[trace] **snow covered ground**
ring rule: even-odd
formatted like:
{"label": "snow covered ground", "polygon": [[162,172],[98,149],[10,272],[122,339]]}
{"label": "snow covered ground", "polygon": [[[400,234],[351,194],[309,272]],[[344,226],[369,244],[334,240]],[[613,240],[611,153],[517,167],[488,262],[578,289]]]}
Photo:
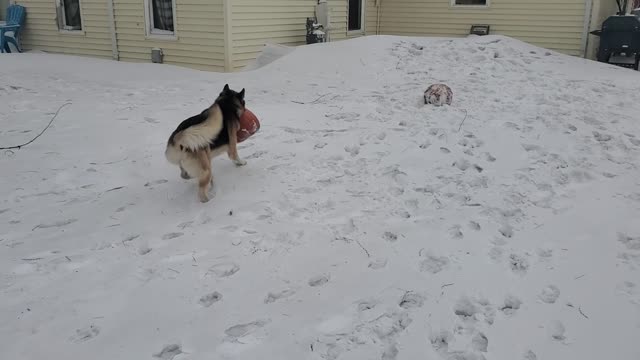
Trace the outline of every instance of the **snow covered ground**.
{"label": "snow covered ground", "polygon": [[[25,149],[0,152],[0,359],[209,359],[444,359],[467,360],[599,359],[640,360],[640,75],[636,72],[554,53],[503,37],[489,36],[464,39],[373,37],[299,48],[257,70],[234,74],[214,74],[155,64],[135,64],[42,54],[0,55],[0,147],[21,144],[39,133],[62,103],[69,102],[46,133]],[[240,145],[240,154],[249,164],[238,169],[225,156],[214,160],[215,196],[208,204],[198,203],[195,183],[184,181],[163,156],[166,139],[179,122],[207,107],[227,82],[235,89],[247,88],[247,105],[262,121],[261,131]],[[436,81],[448,84],[454,91],[454,105],[437,108],[421,104],[424,89]]]}

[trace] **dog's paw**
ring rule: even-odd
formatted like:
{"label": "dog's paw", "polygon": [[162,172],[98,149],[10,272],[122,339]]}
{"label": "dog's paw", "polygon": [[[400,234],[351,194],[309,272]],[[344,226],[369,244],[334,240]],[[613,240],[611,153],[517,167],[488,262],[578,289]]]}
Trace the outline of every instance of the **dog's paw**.
{"label": "dog's paw", "polygon": [[180,174],[181,178],[186,180],[191,179],[191,176],[187,173],[185,169],[182,168],[182,166],[180,166]]}
{"label": "dog's paw", "polygon": [[243,166],[247,164],[247,161],[242,159],[238,159],[233,161],[235,165],[239,166]]}
{"label": "dog's paw", "polygon": [[205,203],[209,201],[210,200],[209,196],[205,193],[199,193],[199,198],[200,202]]}

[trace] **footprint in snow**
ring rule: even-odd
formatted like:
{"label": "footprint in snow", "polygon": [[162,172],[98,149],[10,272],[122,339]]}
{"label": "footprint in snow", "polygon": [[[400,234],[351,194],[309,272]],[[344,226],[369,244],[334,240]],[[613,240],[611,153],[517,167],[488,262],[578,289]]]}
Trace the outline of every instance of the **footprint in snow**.
{"label": "footprint in snow", "polygon": [[477,231],[481,230],[481,227],[479,223],[474,221],[470,221],[469,223],[469,227],[472,229]]}
{"label": "footprint in snow", "polygon": [[315,276],[308,280],[308,285],[312,287],[316,287],[325,285],[330,280],[330,276],[328,275],[323,275],[325,274],[321,275]]}
{"label": "footprint in snow", "polygon": [[540,300],[546,303],[551,304],[555,303],[558,298],[559,298],[560,292],[559,288],[553,285],[549,285],[544,288],[539,296]]}
{"label": "footprint in snow", "polygon": [[100,332],[100,327],[93,325],[80,329],[76,329],[76,334],[70,337],[70,341],[74,343],[82,343],[90,340],[97,336]]}
{"label": "footprint in snow", "polygon": [[465,236],[464,235],[462,231],[462,227],[460,225],[456,224],[457,225],[453,225],[449,230],[450,235],[455,239],[461,239]]}
{"label": "footprint in snow", "polygon": [[216,291],[213,292],[205,295],[200,298],[198,302],[204,307],[209,307],[222,299],[222,294]]}
{"label": "footprint in snow", "polygon": [[509,257],[509,265],[512,271],[517,274],[522,275],[526,274],[529,268],[529,263],[527,259],[519,255],[515,254],[511,254]]}
{"label": "footprint in snow", "polygon": [[598,141],[601,142],[606,142],[612,140],[612,136],[608,134],[603,134],[596,131],[593,131],[594,138]]}
{"label": "footprint in snow", "polygon": [[412,291],[407,291],[403,296],[400,301],[398,305],[402,308],[406,309],[417,308],[422,307],[425,301],[425,297],[422,295]]}
{"label": "footprint in snow", "polygon": [[162,360],[172,360],[176,356],[183,353],[182,350],[181,345],[177,344],[169,344],[171,345],[166,345],[159,353],[153,354],[153,356]]}
{"label": "footprint in snow", "polygon": [[168,233],[162,236],[162,240],[169,240],[174,239],[180,237],[184,235],[184,233],[180,232],[171,232],[173,233]]}
{"label": "footprint in snow", "polygon": [[278,300],[289,297],[295,294],[295,291],[292,289],[285,289],[280,291],[274,292],[269,292],[264,300],[264,303],[267,304],[273,303]]}
{"label": "footprint in snow", "polygon": [[482,314],[485,322],[490,325],[492,325],[494,321],[496,311],[487,299],[475,299],[468,296],[461,296],[458,301],[454,306],[454,314],[464,320],[477,321],[477,314]]}
{"label": "footprint in snow", "polygon": [[485,159],[486,160],[490,162],[495,162],[496,160],[496,158],[489,153],[484,153]]}
{"label": "footprint in snow", "polygon": [[397,234],[388,231],[383,234],[383,239],[389,242],[394,242],[398,240],[398,238]]}
{"label": "footprint in snow", "polygon": [[269,320],[258,320],[253,322],[242,324],[235,325],[230,327],[225,330],[226,335],[232,338],[240,338],[249,334],[263,327],[268,324]]}
{"label": "footprint in snow", "polygon": [[357,156],[359,154],[360,150],[359,146],[357,146],[353,145],[355,146],[345,146],[344,150],[348,153],[353,157]]}
{"label": "footprint in snow", "polygon": [[561,341],[566,339],[565,332],[566,331],[564,326],[560,321],[556,320],[549,324],[548,329],[549,333],[554,340]]}
{"label": "footprint in snow", "polygon": [[145,183],[144,187],[149,187],[155,185],[163,184],[168,182],[169,181],[165,179],[162,179],[158,180]]}
{"label": "footprint in snow", "polygon": [[488,339],[483,333],[479,332],[472,338],[472,347],[477,351],[483,352],[487,352],[488,346]]}
{"label": "footprint in snow", "polygon": [[507,295],[504,301],[504,305],[500,309],[504,314],[509,315],[514,314],[516,310],[518,310],[522,304],[522,301],[518,298],[512,295]]}
{"label": "footprint in snow", "polygon": [[385,258],[377,258],[373,260],[368,264],[368,268],[370,268],[374,270],[378,270],[384,268],[387,264],[387,259]]}
{"label": "footprint in snow", "polygon": [[207,270],[207,274],[212,274],[216,276],[221,278],[228,277],[232,276],[240,270],[240,266],[235,263],[221,263],[212,266]]}
{"label": "footprint in snow", "polygon": [[443,330],[438,332],[431,334],[429,338],[431,344],[434,350],[439,353],[448,353],[449,343],[455,340],[453,334],[445,330]]}
{"label": "footprint in snow", "polygon": [[448,257],[442,256],[437,256],[433,254],[427,254],[425,259],[420,262],[420,270],[423,272],[428,272],[432,274],[438,273],[447,267],[450,261]]}
{"label": "footprint in snow", "polygon": [[504,224],[499,230],[499,231],[503,237],[510,238],[513,236],[513,229],[511,225],[507,224]]}
{"label": "footprint in snow", "polygon": [[145,255],[151,252],[152,250],[153,249],[145,245],[142,245],[138,250],[138,254],[141,255]]}

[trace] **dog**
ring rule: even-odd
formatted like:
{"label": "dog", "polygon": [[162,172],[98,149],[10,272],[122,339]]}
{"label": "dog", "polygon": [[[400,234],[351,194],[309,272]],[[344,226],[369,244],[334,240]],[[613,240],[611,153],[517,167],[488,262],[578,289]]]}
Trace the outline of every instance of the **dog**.
{"label": "dog", "polygon": [[199,200],[204,203],[209,201],[209,191],[213,183],[211,160],[226,151],[230,159],[238,166],[244,166],[247,162],[239,157],[237,150],[237,133],[240,127],[240,120],[245,110],[245,88],[238,92],[230,89],[227,83],[212,105],[200,113],[181,122],[168,139],[165,152],[165,157],[171,164],[179,165],[182,179],[197,178],[199,187],[198,192]]}

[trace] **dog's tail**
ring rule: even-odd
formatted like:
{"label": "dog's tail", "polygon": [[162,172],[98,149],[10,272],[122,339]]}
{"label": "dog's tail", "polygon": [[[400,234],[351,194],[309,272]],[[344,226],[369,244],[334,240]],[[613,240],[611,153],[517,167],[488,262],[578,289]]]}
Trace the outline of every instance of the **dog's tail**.
{"label": "dog's tail", "polygon": [[215,139],[223,127],[223,117],[219,105],[215,105],[197,116],[205,118],[203,119],[197,119],[197,123],[193,125],[185,123],[177,128],[168,140],[165,152],[165,156],[170,163],[179,165],[184,158],[187,152],[195,151],[203,148],[209,146],[210,140]]}

